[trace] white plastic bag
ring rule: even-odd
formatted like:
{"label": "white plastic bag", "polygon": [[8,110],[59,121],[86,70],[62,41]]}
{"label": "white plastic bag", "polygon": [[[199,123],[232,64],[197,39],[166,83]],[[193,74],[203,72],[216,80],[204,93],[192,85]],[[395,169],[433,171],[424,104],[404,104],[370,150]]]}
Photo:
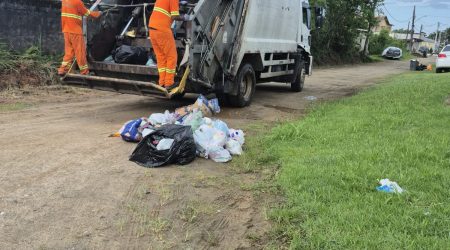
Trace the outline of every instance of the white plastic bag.
{"label": "white plastic bag", "polygon": [[[227,139],[226,135],[221,131],[213,127],[204,124],[199,127],[194,133],[194,140],[196,144],[198,153],[201,155],[208,155],[212,160],[211,152],[216,152],[214,155],[224,155],[224,152],[218,152],[220,148],[221,149],[225,150],[224,147],[226,143]],[[222,157],[217,157],[220,158]]]}
{"label": "white plastic bag", "polygon": [[161,113],[153,113],[155,114],[151,114],[149,118],[149,122],[153,125],[161,125],[166,124],[166,122],[165,115]]}
{"label": "white plastic bag", "polygon": [[226,123],[220,120],[216,120],[213,122],[213,126],[217,129],[225,133],[225,135],[228,135],[229,133],[229,129]]}
{"label": "white plastic bag", "polygon": [[165,138],[161,140],[160,141],[157,146],[157,150],[161,151],[162,150],[167,150],[171,148],[174,141],[174,139],[166,138]]}
{"label": "white plastic bag", "polygon": [[229,139],[226,144],[226,149],[233,155],[242,155],[243,152],[241,144],[237,141],[232,139]]}
{"label": "white plastic bag", "polygon": [[208,155],[210,159],[216,162],[220,163],[224,163],[228,162],[232,160],[232,158],[231,154],[227,150],[222,147],[214,147],[209,149],[210,150]]}
{"label": "white plastic bag", "polygon": [[145,128],[142,132],[142,137],[144,138],[148,135],[152,133],[154,130],[149,128]]}
{"label": "white plastic bag", "polygon": [[183,120],[182,125],[189,126],[191,126],[193,131],[197,130],[203,123],[203,117],[202,112],[196,111],[186,116]]}
{"label": "white plastic bag", "polygon": [[150,116],[148,120],[153,125],[160,125],[171,124],[175,123],[176,119],[175,115],[166,110],[164,114],[160,113],[155,113],[151,115]]}
{"label": "white plastic bag", "polygon": [[241,130],[229,129],[229,137],[234,140],[238,141],[241,145],[241,146],[244,145],[245,141],[245,135],[243,131]]}

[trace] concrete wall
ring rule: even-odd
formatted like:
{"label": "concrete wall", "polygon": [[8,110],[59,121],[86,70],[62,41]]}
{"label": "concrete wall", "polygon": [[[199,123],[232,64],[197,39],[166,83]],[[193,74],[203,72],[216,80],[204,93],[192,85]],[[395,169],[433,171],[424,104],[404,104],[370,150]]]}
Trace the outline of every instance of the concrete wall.
{"label": "concrete wall", "polygon": [[33,45],[40,46],[45,52],[55,54],[62,54],[64,47],[60,24],[60,0],[0,0],[0,39],[9,44],[11,48],[18,50],[25,49]]}

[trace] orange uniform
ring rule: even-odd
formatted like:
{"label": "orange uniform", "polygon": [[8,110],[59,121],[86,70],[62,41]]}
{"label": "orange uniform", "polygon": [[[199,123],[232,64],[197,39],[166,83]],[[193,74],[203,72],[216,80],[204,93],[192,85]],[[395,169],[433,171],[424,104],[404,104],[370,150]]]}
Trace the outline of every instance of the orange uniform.
{"label": "orange uniform", "polygon": [[62,0],[61,18],[62,30],[64,35],[65,47],[65,53],[62,64],[58,71],[59,74],[67,73],[74,58],[76,57],[81,74],[88,74],[89,72],[86,56],[86,49],[83,37],[82,24],[82,20],[83,16],[90,16],[96,18],[100,16],[100,12],[96,11],[90,11],[86,8],[81,0]]}
{"label": "orange uniform", "polygon": [[176,72],[177,60],[177,53],[175,40],[171,28],[173,22],[172,17],[179,16],[179,0],[157,0],[154,6],[153,12],[150,18],[149,25],[150,31],[149,33],[151,42],[156,56],[159,75],[159,85],[165,87],[169,87],[173,85]]}

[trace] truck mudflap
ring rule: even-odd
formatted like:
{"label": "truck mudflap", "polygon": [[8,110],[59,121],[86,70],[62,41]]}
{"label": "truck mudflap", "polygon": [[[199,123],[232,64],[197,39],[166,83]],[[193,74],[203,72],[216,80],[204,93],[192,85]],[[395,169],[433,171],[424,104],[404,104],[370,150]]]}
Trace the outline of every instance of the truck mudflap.
{"label": "truck mudflap", "polygon": [[149,82],[116,78],[86,75],[69,73],[64,77],[62,79],[63,84],[76,87],[80,87],[93,89],[107,91],[111,91],[126,94],[149,96],[156,96],[165,97],[169,99],[176,96],[184,94],[186,83],[191,68],[187,67],[178,87],[169,92],[164,88],[153,82]]}

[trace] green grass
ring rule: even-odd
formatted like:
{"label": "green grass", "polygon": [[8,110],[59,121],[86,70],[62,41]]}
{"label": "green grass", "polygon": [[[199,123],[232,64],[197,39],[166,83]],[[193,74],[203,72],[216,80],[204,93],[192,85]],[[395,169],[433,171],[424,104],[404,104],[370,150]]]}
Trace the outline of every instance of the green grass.
{"label": "green grass", "polygon": [[[21,52],[13,51],[4,43],[0,42],[0,75],[6,75],[11,74],[33,76],[38,79],[41,84],[44,85],[57,84],[59,81],[56,70],[59,64],[59,60],[60,56],[54,56],[44,55],[38,47],[33,46]],[[9,86],[7,79],[1,79],[5,82],[0,83],[0,90]],[[24,83],[22,84],[26,85],[29,83]]]}
{"label": "green grass", "polygon": [[[424,72],[417,72],[399,76],[350,98],[317,106],[304,119],[275,127],[267,136],[250,139],[246,159],[248,163],[245,167],[253,166],[258,170],[263,165],[279,165],[280,169],[273,181],[279,185],[287,200],[283,206],[272,211],[269,216],[275,223],[273,238],[286,243],[293,249],[450,249],[450,107],[445,103],[450,94],[449,74],[438,75]],[[380,193],[375,190],[378,179],[388,178],[399,183],[407,192],[401,195]]]}
{"label": "green grass", "polygon": [[9,103],[7,104],[0,104],[0,112],[18,111],[21,110],[28,108],[32,105],[24,103]]}

